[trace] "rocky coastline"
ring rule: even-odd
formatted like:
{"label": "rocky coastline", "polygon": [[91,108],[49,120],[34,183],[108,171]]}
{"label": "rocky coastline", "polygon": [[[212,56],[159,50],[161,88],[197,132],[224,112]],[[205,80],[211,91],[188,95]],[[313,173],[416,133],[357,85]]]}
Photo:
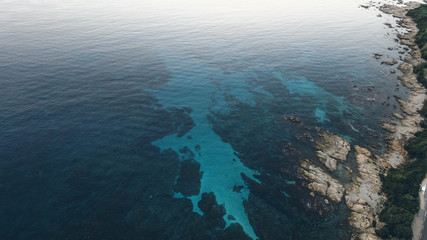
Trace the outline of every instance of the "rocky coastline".
{"label": "rocky coastline", "polygon": [[[351,211],[349,219],[350,226],[354,228],[357,236],[360,240],[367,239],[380,239],[375,234],[375,230],[380,228],[382,225],[378,218],[378,215],[382,205],[387,198],[381,194],[381,183],[380,174],[385,172],[391,165],[384,159],[371,153],[368,149],[355,145],[353,147],[356,161],[358,175],[353,178],[351,183],[346,186],[338,179],[331,176],[332,171],[328,166],[327,162],[324,163],[328,171],[324,170],[319,166],[309,160],[302,160],[299,171],[305,180],[309,182],[306,187],[311,191],[310,195],[318,194],[329,199],[333,204],[338,204],[344,199],[347,208]],[[345,140],[335,135],[328,133],[323,130],[319,130],[319,136],[316,140],[316,147],[326,152],[332,152],[340,156],[345,160],[350,149],[350,144]],[[318,161],[322,162],[320,156]],[[320,141],[322,145],[318,144]]]}
{"label": "rocky coastline", "polygon": [[[389,168],[395,168],[409,160],[408,155],[404,148],[405,144],[417,131],[421,130],[420,123],[423,119],[418,112],[423,106],[426,95],[426,89],[417,81],[417,77],[413,72],[413,68],[424,61],[421,56],[420,50],[415,42],[415,37],[418,31],[415,23],[411,18],[406,16],[407,11],[418,7],[421,3],[411,2],[400,6],[390,5],[385,5],[379,8],[383,13],[392,15],[399,20],[399,25],[407,29],[407,33],[398,35],[400,43],[409,47],[409,56],[404,59],[397,68],[404,74],[399,79],[404,86],[412,91],[408,99],[395,98],[404,114],[394,113],[394,119],[384,123],[382,128],[392,133],[385,140],[387,144],[387,152],[381,156],[375,155],[368,150],[369,146],[364,147],[356,145],[351,146],[347,141],[322,129],[318,131],[318,135],[314,145],[319,163],[314,159],[301,161],[299,172],[306,183],[312,197],[316,194],[326,198],[325,201],[338,204],[344,199],[346,206],[350,210],[349,223],[355,232],[352,239],[371,240],[381,239],[376,235],[376,230],[381,229],[384,225],[379,219],[379,214],[388,198],[381,192],[382,184],[380,175],[386,173]],[[356,164],[355,169],[351,169],[348,165],[342,167],[348,170],[351,179],[350,183],[346,183],[339,176],[333,177],[338,165],[346,162],[352,148]],[[419,236],[418,229],[414,229],[414,236]]]}

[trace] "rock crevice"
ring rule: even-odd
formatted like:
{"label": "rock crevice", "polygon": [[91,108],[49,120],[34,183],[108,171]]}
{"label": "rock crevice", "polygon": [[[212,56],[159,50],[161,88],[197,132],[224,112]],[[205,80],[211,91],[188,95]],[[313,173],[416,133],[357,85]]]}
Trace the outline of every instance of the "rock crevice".
{"label": "rock crevice", "polygon": [[310,182],[307,186],[310,190],[328,198],[334,202],[337,203],[341,202],[341,200],[345,192],[344,186],[337,180],[332,177],[327,173],[319,167],[314,165],[308,160],[303,160],[301,163],[300,173],[303,173],[304,179]]}
{"label": "rock crevice", "polygon": [[338,165],[338,161],[344,162],[345,161],[350,150],[350,146],[349,142],[336,135],[328,134],[325,130],[321,129],[318,134],[318,137],[315,142],[315,147],[317,150],[316,154],[320,161],[331,171],[335,171]]}

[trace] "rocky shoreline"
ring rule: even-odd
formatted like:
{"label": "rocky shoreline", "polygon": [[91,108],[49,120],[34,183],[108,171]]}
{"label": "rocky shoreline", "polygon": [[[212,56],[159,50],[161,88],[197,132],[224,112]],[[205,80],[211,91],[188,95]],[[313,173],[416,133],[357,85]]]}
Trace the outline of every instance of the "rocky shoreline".
{"label": "rocky shoreline", "polygon": [[[343,184],[343,180],[331,176],[337,169],[338,164],[346,161],[351,148],[350,144],[345,140],[324,130],[320,130],[315,142],[316,154],[320,163],[328,170],[324,170],[322,166],[317,166],[315,161],[305,160],[301,161],[299,172],[308,183],[306,185],[312,197],[316,194],[326,197],[325,202],[329,203],[328,199],[338,205],[344,197],[346,206],[350,211],[349,224],[356,231],[352,239],[371,240],[381,239],[376,235],[376,231],[385,225],[379,221],[379,215],[387,198],[381,191],[382,184],[380,175],[387,172],[390,167],[394,168],[407,161],[408,157],[404,147],[408,139],[414,136],[417,131],[421,130],[420,123],[423,119],[418,112],[423,106],[426,95],[426,89],[418,82],[413,70],[415,66],[424,61],[418,47],[415,43],[415,36],[418,31],[415,23],[411,18],[406,16],[407,11],[418,7],[421,3],[411,2],[402,6],[386,5],[379,8],[384,14],[390,14],[399,19],[399,25],[407,29],[407,33],[398,35],[401,44],[406,45],[410,48],[409,57],[405,58],[398,68],[403,74],[399,79],[403,85],[411,90],[411,94],[407,100],[395,98],[404,114],[393,113],[395,119],[385,123],[381,126],[392,134],[385,139],[387,143],[387,153],[382,156],[377,156],[373,154],[366,148],[357,145],[353,146],[356,163],[355,176],[353,171],[347,164],[343,167],[349,171],[351,178],[350,184]],[[414,229],[414,236],[419,236],[418,229]]]}
{"label": "rocky shoreline", "polygon": [[[347,206],[350,210],[349,225],[355,229],[358,239],[381,239],[375,236],[375,230],[383,226],[378,219],[378,215],[382,205],[387,198],[380,194],[381,190],[381,185],[380,174],[390,167],[390,164],[384,159],[372,154],[368,149],[355,145],[353,147],[356,160],[358,176],[353,179],[350,185],[346,186],[338,179],[333,177],[326,171],[311,161],[307,160],[302,161],[299,171],[308,182],[307,187],[311,191],[310,195],[318,194],[330,200],[335,204],[338,204],[344,199]],[[345,140],[335,135],[330,134],[323,130],[319,130],[319,136],[316,141],[316,146],[322,146],[324,152],[332,152],[346,159],[351,145]],[[326,161],[325,166],[330,170]],[[323,145],[319,145],[317,142],[322,142]],[[318,158],[322,162],[321,157]]]}

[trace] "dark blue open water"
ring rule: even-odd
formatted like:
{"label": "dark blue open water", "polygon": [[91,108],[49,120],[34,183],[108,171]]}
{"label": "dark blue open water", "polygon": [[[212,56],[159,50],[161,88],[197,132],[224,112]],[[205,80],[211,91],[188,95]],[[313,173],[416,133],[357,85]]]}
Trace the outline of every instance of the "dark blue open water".
{"label": "dark blue open water", "polygon": [[[326,218],[321,218],[317,212],[307,207],[308,192],[300,183],[296,171],[299,159],[314,158],[312,143],[305,135],[315,136],[319,126],[363,146],[378,145],[373,150],[383,152],[381,122],[397,110],[393,95],[405,97],[407,92],[389,72],[393,67],[382,65],[372,54],[379,53],[395,57],[401,48],[394,41],[393,31],[382,24],[392,19],[376,17],[379,12],[358,7],[361,3],[353,0],[301,1],[255,0],[248,1],[234,0],[199,1],[189,0],[69,1],[0,1],[0,239],[250,239],[349,239],[347,213],[344,206],[335,206]],[[283,115],[296,115],[304,123],[299,125],[283,119]]]}

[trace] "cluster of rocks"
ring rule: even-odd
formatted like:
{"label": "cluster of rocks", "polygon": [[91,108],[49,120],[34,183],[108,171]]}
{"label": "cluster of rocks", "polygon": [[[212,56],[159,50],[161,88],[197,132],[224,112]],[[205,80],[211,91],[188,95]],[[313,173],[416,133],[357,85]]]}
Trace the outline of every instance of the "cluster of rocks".
{"label": "cluster of rocks", "polygon": [[[306,187],[311,191],[310,195],[316,193],[327,198],[336,204],[340,203],[343,197],[347,206],[351,211],[349,219],[350,226],[354,228],[359,239],[369,239],[373,240],[378,239],[375,234],[375,230],[382,226],[378,218],[378,214],[382,205],[386,199],[385,196],[380,194],[382,185],[380,175],[391,166],[385,160],[372,154],[368,149],[357,146],[354,146],[358,175],[347,188],[337,179],[333,177],[325,170],[308,160],[301,161],[301,166],[299,170],[305,180],[309,182]],[[320,130],[319,135],[315,142],[315,146],[318,150],[319,160],[331,171],[335,171],[336,167],[331,169],[328,162],[345,161],[351,148],[347,141],[336,135],[330,134],[324,130]],[[328,160],[323,162],[322,158]]]}
{"label": "cluster of rocks", "polygon": [[[394,167],[396,167],[405,161],[407,154],[403,147],[405,142],[414,135],[417,131],[421,130],[420,123],[422,119],[417,110],[421,109],[426,98],[426,90],[418,81],[416,76],[413,72],[413,68],[424,61],[421,56],[421,52],[415,42],[415,37],[418,32],[416,24],[411,18],[406,16],[408,10],[419,7],[420,3],[410,2],[404,7],[399,7],[387,5],[379,9],[382,11],[400,19],[398,22],[400,26],[405,27],[408,31],[404,34],[398,34],[401,43],[408,46],[411,50],[410,55],[397,68],[404,74],[398,77],[402,84],[411,90],[410,97],[406,100],[396,98],[404,115],[400,116],[392,115],[401,121],[395,128],[393,135],[389,140],[389,146],[388,153],[383,157]],[[421,214],[421,217],[417,216],[414,221],[413,230],[414,239],[419,239],[422,228],[422,222],[424,222],[424,214]]]}
{"label": "cluster of rocks", "polygon": [[381,64],[385,64],[391,66],[392,66],[398,63],[399,62],[395,59],[394,59],[390,61],[385,61],[381,62]]}
{"label": "cluster of rocks", "polygon": [[319,167],[318,167],[313,164],[308,160],[303,160],[301,163],[301,168],[298,170],[303,174],[304,178],[310,182],[307,186],[310,190],[328,198],[334,202],[337,203],[341,202],[341,200],[344,194],[345,190],[344,186],[337,180],[332,177],[327,173]]}
{"label": "cluster of rocks", "polygon": [[404,34],[398,34],[401,44],[407,45],[411,49],[410,53],[410,57],[405,58],[398,68],[404,75],[398,77],[402,84],[411,90],[410,97],[406,100],[396,97],[395,97],[400,106],[400,108],[404,114],[402,115],[396,113],[392,115],[400,121],[396,124],[384,123],[383,128],[393,133],[388,142],[389,148],[388,153],[384,156],[391,165],[395,167],[404,162],[407,154],[403,147],[405,141],[413,136],[417,132],[421,129],[420,124],[422,118],[417,111],[423,107],[424,100],[426,99],[426,90],[418,81],[416,76],[413,72],[413,68],[424,61],[421,56],[420,50],[415,43],[415,37],[418,32],[416,24],[411,18],[406,16],[407,11],[414,8],[419,7],[420,3],[410,2],[403,7],[388,5],[384,5],[379,9],[385,13],[390,14],[399,19],[399,25],[409,30]]}
{"label": "cluster of rocks", "polygon": [[295,116],[289,115],[285,115],[282,117],[286,120],[288,120],[294,123],[300,123],[302,122],[301,119]]}
{"label": "cluster of rocks", "polygon": [[321,162],[331,171],[335,171],[337,169],[338,161],[344,162],[345,161],[350,150],[350,146],[349,142],[343,139],[336,135],[328,134],[325,130],[321,129],[318,134],[319,137],[315,140],[315,147],[317,150],[316,154]]}

